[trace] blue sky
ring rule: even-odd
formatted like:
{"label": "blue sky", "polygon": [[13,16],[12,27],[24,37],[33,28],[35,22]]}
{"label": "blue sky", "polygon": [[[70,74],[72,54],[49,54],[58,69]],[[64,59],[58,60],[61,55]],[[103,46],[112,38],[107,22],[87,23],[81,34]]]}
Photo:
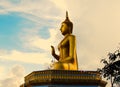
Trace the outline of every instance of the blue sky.
{"label": "blue sky", "polygon": [[[4,76],[5,77],[0,79],[0,87],[16,87],[23,83],[24,76],[25,76],[33,71],[47,69],[50,63],[51,59],[53,59],[50,52],[51,51],[50,46],[53,45],[57,50],[57,46],[60,41],[63,37],[60,32],[59,30],[61,25],[61,23],[65,18],[65,14],[66,10],[68,10],[70,19],[73,23],[74,24],[73,33],[76,37],[77,39],[77,53],[79,64],[79,70],[95,70],[99,67],[102,67],[102,65],[99,61],[103,58],[107,58],[107,53],[109,52],[113,52],[119,47],[120,39],[120,33],[119,35],[120,29],[120,5],[120,1],[118,0],[63,0],[0,0],[0,72],[1,70],[0,76]],[[18,69],[16,73],[12,73],[17,69]],[[11,85],[7,85],[10,81]]]}
{"label": "blue sky", "polygon": [[22,48],[21,45],[21,41],[18,39],[20,39],[18,35],[20,34],[18,33],[22,31],[21,28],[26,26],[23,25],[22,27],[22,21],[26,21],[25,20],[24,18],[19,16],[20,15],[16,15],[12,13],[9,14],[3,15],[1,13],[0,17],[0,21],[1,19],[0,24],[0,32],[1,30],[0,35],[0,41],[1,41],[0,45],[0,49],[12,50],[13,49],[21,49]]}
{"label": "blue sky", "polygon": [[[24,51],[25,50],[27,51],[27,49],[25,49],[22,47],[22,43],[23,44],[21,40],[20,35],[22,33],[26,33],[28,32],[24,32],[24,28],[29,28],[33,27],[33,28],[35,27],[35,23],[32,21],[28,19],[26,19],[26,18],[19,15],[21,13],[11,13],[3,15],[1,13],[0,18],[1,21],[0,22],[1,27],[0,25],[0,32],[1,30],[0,35],[0,41],[1,41],[0,45],[0,49],[12,50],[15,49]],[[35,34],[40,35],[38,36],[44,39],[46,39],[50,37],[50,35],[48,29],[52,27],[49,25],[45,25],[47,26],[43,26],[39,27],[40,31],[39,31]],[[50,22],[52,22],[52,20],[48,20],[48,24]]]}

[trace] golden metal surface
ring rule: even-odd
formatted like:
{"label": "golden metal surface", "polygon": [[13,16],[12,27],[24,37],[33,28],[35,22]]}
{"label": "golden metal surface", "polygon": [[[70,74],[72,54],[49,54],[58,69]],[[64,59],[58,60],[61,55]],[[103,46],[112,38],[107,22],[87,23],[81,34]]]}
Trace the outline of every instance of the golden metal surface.
{"label": "golden metal surface", "polygon": [[[90,85],[88,84],[96,85],[94,84],[100,85],[104,85],[101,87],[105,87],[106,83],[107,82],[103,81],[101,77],[99,72],[95,71],[84,71],[68,70],[46,70],[42,71],[35,71],[25,77],[25,85],[33,84],[32,85],[36,84],[39,85],[43,84],[41,85],[48,84],[53,84],[55,83],[59,84],[57,83],[62,84],[71,84],[72,86],[72,83],[75,84],[83,85],[81,84]],[[30,86],[26,86],[28,87]]]}
{"label": "golden metal surface", "polygon": [[52,56],[57,60],[58,60],[57,62],[53,63],[53,69],[58,70],[78,70],[78,64],[76,52],[76,39],[74,35],[72,35],[72,31],[73,25],[71,21],[70,21],[68,17],[68,13],[66,11],[66,18],[64,22],[63,21],[60,29],[60,30],[62,34],[63,36],[64,34],[64,39],[62,40],[58,46],[59,54],[58,56],[55,52],[55,50],[53,46],[51,46],[52,50]]}

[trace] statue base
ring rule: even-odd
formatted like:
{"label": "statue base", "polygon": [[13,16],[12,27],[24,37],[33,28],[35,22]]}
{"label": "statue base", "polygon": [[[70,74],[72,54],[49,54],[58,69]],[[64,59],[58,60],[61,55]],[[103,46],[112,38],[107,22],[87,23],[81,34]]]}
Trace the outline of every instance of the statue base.
{"label": "statue base", "polygon": [[25,83],[19,87],[105,87],[107,83],[108,82],[103,81],[101,77],[99,72],[95,71],[83,71],[67,70],[45,70],[41,71],[35,71],[31,73],[25,77]]}

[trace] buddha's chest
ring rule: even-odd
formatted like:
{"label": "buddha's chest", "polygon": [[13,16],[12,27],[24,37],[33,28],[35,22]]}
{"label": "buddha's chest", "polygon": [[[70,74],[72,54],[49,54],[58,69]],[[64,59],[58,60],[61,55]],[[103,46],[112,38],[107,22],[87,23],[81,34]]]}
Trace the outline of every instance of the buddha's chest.
{"label": "buddha's chest", "polygon": [[62,50],[69,49],[69,42],[68,38],[64,38],[59,44],[58,46],[58,50]]}

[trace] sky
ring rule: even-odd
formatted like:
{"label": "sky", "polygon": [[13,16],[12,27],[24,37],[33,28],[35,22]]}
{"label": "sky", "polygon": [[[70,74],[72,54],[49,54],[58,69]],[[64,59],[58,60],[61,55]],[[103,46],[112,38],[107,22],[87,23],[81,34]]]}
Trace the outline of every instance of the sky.
{"label": "sky", "polygon": [[[51,55],[51,50],[50,45],[56,46],[55,47],[58,54],[57,47],[59,43],[63,38],[63,37],[59,29],[60,29],[61,24],[65,19],[65,14],[66,10],[68,11],[70,20],[73,22],[73,33],[76,37],[77,41],[77,54],[79,66],[79,70],[92,70],[96,71],[97,69],[98,68],[104,66],[102,65],[104,64],[100,63],[100,59],[107,58],[107,54],[110,52],[114,52],[116,50],[120,47],[120,33],[119,35],[120,29],[120,1],[118,0],[0,0],[0,72],[1,70],[0,76],[4,77],[5,78],[0,78],[0,87],[19,87],[19,85],[23,83],[24,79],[24,77],[33,71],[44,70],[48,69],[50,63],[53,58]],[[108,83],[107,87],[110,87]]]}

